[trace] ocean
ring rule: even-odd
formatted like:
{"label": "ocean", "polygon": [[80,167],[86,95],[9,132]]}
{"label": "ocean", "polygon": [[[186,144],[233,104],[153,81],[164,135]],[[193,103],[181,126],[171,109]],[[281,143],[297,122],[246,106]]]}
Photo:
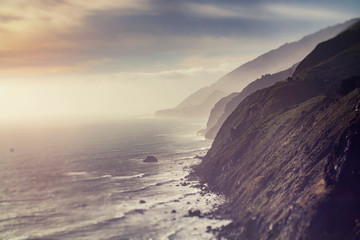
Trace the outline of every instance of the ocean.
{"label": "ocean", "polygon": [[[203,213],[211,211],[224,201],[223,197],[208,193],[202,196],[199,188],[192,187],[198,183],[186,181],[185,177],[189,172],[190,166],[200,162],[194,156],[203,155],[211,145],[210,141],[196,135],[196,131],[201,129],[203,123],[192,120],[141,118],[121,120],[112,122],[35,127],[1,127],[0,148],[0,239],[74,239],[212,239],[212,233],[206,231],[208,226],[215,228],[228,223],[230,221],[188,216],[188,210],[199,210]],[[148,155],[153,155],[160,160],[156,163],[144,163],[143,159]]]}

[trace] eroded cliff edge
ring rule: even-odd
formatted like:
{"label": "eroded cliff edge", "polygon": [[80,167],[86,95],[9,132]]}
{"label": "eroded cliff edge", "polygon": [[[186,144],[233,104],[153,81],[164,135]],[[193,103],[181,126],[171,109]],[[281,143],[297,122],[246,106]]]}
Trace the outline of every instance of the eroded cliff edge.
{"label": "eroded cliff edge", "polygon": [[221,209],[233,218],[234,222],[218,233],[230,239],[360,239],[360,114],[359,110],[360,96],[360,22],[351,28],[332,39],[318,45],[299,65],[292,78],[278,83],[273,86],[256,92],[244,99],[227,119],[219,131],[211,148],[200,165],[195,168],[195,173],[215,191],[223,193],[229,197],[229,204]]}

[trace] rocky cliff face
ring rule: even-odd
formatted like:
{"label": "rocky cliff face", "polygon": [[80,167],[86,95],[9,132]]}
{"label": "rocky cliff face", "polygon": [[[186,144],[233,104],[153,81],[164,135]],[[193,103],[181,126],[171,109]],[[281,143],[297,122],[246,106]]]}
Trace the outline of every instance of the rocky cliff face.
{"label": "rocky cliff face", "polygon": [[270,86],[279,81],[285,80],[293,74],[297,65],[297,63],[290,68],[286,70],[273,74],[268,74],[264,75],[260,78],[251,83],[247,86],[239,93],[234,93],[226,97],[222,98],[219,102],[215,104],[214,108],[211,110],[209,118],[207,124],[207,128],[203,132],[205,137],[209,139],[214,139],[217,133],[224,122],[227,118],[235,109],[247,96],[256,91]]}
{"label": "rocky cliff face", "polygon": [[[352,20],[341,24],[323,29],[313,34],[306,36],[298,41],[285,44],[276,49],[270,51],[240,66],[220,79],[210,86],[201,89],[192,94],[184,100],[177,106],[175,108],[162,110],[158,111],[155,115],[160,116],[201,117],[208,118],[211,110],[217,101],[232,92],[240,91],[251,82],[265,74],[272,74],[286,69],[290,67],[294,64],[300,61],[319,43],[333,37],[354,23],[357,20]],[[220,91],[225,93],[214,102],[212,97],[216,91]]]}
{"label": "rocky cliff face", "polygon": [[240,93],[236,92],[224,97],[217,102],[211,110],[210,113],[206,126],[206,128],[199,131],[198,134],[204,136],[206,135],[209,130],[213,128],[217,125],[220,118],[224,115],[227,104],[235,97]]}
{"label": "rocky cliff face", "polygon": [[195,168],[195,173],[214,190],[226,194],[229,198],[229,204],[222,209],[223,213],[228,213],[234,220],[232,224],[221,230],[219,234],[230,239],[360,239],[360,169],[360,39],[360,22],[353,27],[336,37],[317,46],[299,65],[293,76],[286,81],[280,82],[271,87],[255,92],[242,101],[224,123],[217,135],[212,146],[200,165]]}

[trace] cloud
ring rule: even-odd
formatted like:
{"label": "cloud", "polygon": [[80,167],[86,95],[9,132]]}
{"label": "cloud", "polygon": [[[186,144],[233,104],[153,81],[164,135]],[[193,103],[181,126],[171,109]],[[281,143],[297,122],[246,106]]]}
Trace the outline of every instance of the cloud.
{"label": "cloud", "polygon": [[[351,11],[345,10],[334,11],[330,6],[320,7],[315,4],[321,0],[300,3],[281,1],[233,1],[229,0],[219,1],[209,1],[129,0],[96,0],[92,1],[72,0],[3,0],[0,12],[0,30],[2,34],[0,41],[0,56],[1,68],[38,69],[43,68],[70,69],[85,69],[70,66],[89,66],[88,71],[105,71],[132,70],[127,68],[149,68],[154,66],[154,61],[170,64],[171,69],[185,57],[222,52],[228,55],[241,54],[248,49],[253,50],[253,56],[268,47],[277,46],[284,40],[278,36],[289,36],[300,35],[354,16]],[[262,49],[256,50],[251,42],[260,43]],[[98,65],[87,65],[89,61]],[[278,42],[274,46],[274,38]],[[307,29],[311,25],[312,29]]]}
{"label": "cloud", "polygon": [[236,5],[232,5],[218,6],[209,4],[189,3],[188,3],[184,6],[186,6],[187,13],[192,15],[194,16],[198,16],[208,18],[220,18],[224,19],[229,18],[229,19],[233,18],[238,19],[236,18],[245,19],[258,19],[262,17],[260,16],[254,15],[252,9],[247,8],[237,4]]}
{"label": "cloud", "polygon": [[201,76],[211,73],[218,73],[223,74],[232,69],[228,67],[228,64],[221,64],[217,67],[210,68],[198,67],[186,68],[170,70],[155,72],[123,72],[115,73],[114,76],[116,78],[128,81],[139,80],[150,79],[167,80],[172,79],[177,80],[181,80],[183,79],[188,80],[194,77]]}
{"label": "cloud", "polygon": [[[89,60],[75,63],[71,64],[57,64],[51,63],[47,65],[43,63],[48,59],[44,59],[44,61],[36,62],[31,64],[27,61],[20,62],[16,59],[0,59],[0,75],[11,75],[15,74],[19,76],[26,77],[30,75],[42,75],[64,73],[79,72],[87,70],[92,67],[98,65],[107,61],[108,59]],[[32,58],[31,61],[35,61]]]}
{"label": "cloud", "polygon": [[349,11],[346,12],[337,10],[327,7],[322,7],[314,5],[308,6],[310,5],[296,4],[287,4],[282,3],[278,4],[268,4],[264,5],[264,9],[270,14],[274,16],[274,18],[289,19],[306,20],[310,19],[313,20],[338,21],[342,21],[350,18],[351,17],[357,17],[357,14],[352,13]]}
{"label": "cloud", "polygon": [[0,15],[0,22],[3,23],[8,23],[12,21],[18,21],[22,19],[22,18],[18,16],[4,15]]}
{"label": "cloud", "polygon": [[147,112],[151,114],[157,109],[171,107],[199,88],[210,84],[239,65],[257,56],[286,42],[296,40],[306,34],[354,16],[353,12],[360,12],[359,1],[311,0],[292,1],[280,0],[112,0],[1,0],[0,17],[0,70],[1,86],[0,103],[2,104],[3,116],[11,122],[15,119],[28,119],[38,114],[38,120],[46,116],[57,119],[61,116],[101,116],[119,114],[137,114]]}

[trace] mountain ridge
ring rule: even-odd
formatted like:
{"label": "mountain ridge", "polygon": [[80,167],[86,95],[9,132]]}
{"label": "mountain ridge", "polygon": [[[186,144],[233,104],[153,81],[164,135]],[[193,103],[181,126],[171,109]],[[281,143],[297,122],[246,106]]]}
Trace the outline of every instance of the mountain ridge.
{"label": "mountain ridge", "polygon": [[[211,85],[200,89],[186,98],[175,108],[157,111],[154,116],[164,116],[201,117],[208,118],[211,110],[214,106],[213,102],[206,102],[207,96],[211,95],[213,91],[218,90],[226,92],[223,96],[219,97],[218,101],[223,97],[233,92],[241,91],[246,85],[265,74],[272,74],[287,69],[304,58],[318,43],[333,37],[354,23],[357,19],[353,19],[343,23],[323,29],[315,33],[310,34],[295,42],[285,44],[262,55],[240,66],[224,76]],[[194,105],[199,105],[206,107],[207,111],[198,108],[194,108]],[[197,113],[193,116],[190,114],[184,114],[184,112],[192,112]]]}
{"label": "mountain ridge", "polygon": [[[200,164],[194,168],[194,174],[204,183],[208,183],[211,190],[225,194],[229,199],[228,204],[220,208],[220,213],[233,219],[232,223],[219,231],[218,238],[232,239],[359,239],[360,235],[360,185],[360,147],[360,38],[360,21],[353,27],[333,38],[320,44],[299,64],[292,77],[285,81],[277,82],[272,86],[255,92],[246,97],[227,118],[217,134],[212,146]],[[344,47],[337,47],[337,41],[353,42]],[[347,40],[354,37],[359,40]]]}
{"label": "mountain ridge", "polygon": [[185,118],[190,116],[192,117],[196,117],[200,118],[205,115],[210,111],[209,107],[213,105],[217,102],[224,96],[228,94],[227,93],[220,90],[214,90],[216,91],[212,91],[210,95],[206,96],[205,100],[201,102],[197,102],[196,104],[192,105],[188,105],[184,107],[180,107],[172,109],[168,109],[160,110],[156,112],[156,116],[175,117],[183,117]]}
{"label": "mountain ridge", "polygon": [[[209,119],[207,125],[206,129],[202,131],[204,136],[208,139],[214,139],[221,126],[229,115],[233,112],[238,104],[249,95],[254,92],[261,89],[268,87],[281,80],[285,80],[293,74],[297,65],[296,63],[291,67],[283,71],[277,73],[264,75],[260,78],[256,80],[248,85],[240,92],[233,95],[233,94],[230,95],[221,99],[219,102],[222,101],[222,105],[215,105],[213,109],[211,110]],[[218,112],[223,112],[220,114],[215,114]]]}

